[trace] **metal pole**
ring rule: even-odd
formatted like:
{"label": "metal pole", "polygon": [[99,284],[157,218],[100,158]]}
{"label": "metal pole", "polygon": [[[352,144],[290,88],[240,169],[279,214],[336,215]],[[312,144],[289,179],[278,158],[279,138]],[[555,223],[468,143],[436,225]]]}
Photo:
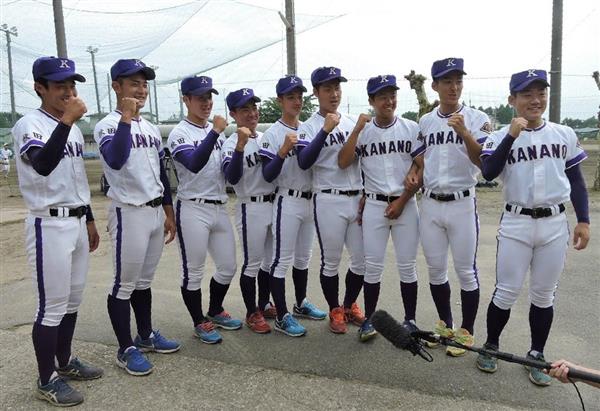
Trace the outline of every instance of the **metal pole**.
{"label": "metal pole", "polygon": [[9,88],[10,92],[11,112],[11,120],[13,125],[17,121],[16,116],[15,97],[14,93],[13,72],[12,66],[11,43],[11,35],[18,36],[17,28],[14,26],[9,29],[6,23],[1,26],[1,30],[5,32],[6,36],[7,44],[7,56],[9,72]]}
{"label": "metal pole", "polygon": [[154,95],[154,99],[156,115],[156,123],[159,123],[159,121],[158,106],[157,95],[156,80],[154,80],[153,83]]}
{"label": "metal pole", "polygon": [[98,50],[98,48],[95,48],[91,46],[88,46],[87,51],[91,54],[94,82],[95,90],[97,105],[97,112],[101,114],[101,110],[99,94],[97,77],[95,63],[95,54]]}
{"label": "metal pole", "polygon": [[285,3],[286,19],[290,25],[286,25],[286,36],[287,58],[287,66],[289,75],[296,75],[296,55],[295,32],[295,23],[294,0],[286,0]]}
{"label": "metal pole", "polygon": [[181,88],[178,89],[179,95],[179,102],[180,116],[180,120],[183,120],[184,116],[183,103],[182,96],[183,98]]}
{"label": "metal pole", "polygon": [[67,57],[67,49],[65,32],[63,11],[62,4],[62,0],[53,0],[53,8],[55,28],[55,32],[57,48],[57,53],[58,57]]}
{"label": "metal pole", "polygon": [[109,111],[112,112],[112,102],[111,93],[112,89],[111,88],[111,81],[109,73],[106,74],[107,79],[108,97]]}
{"label": "metal pole", "polygon": [[561,109],[561,98],[562,54],[562,32],[563,10],[563,0],[553,0],[552,27],[551,58],[551,76],[549,120],[553,122],[560,123]]}
{"label": "metal pole", "polygon": [[150,118],[152,119],[154,117],[152,103],[152,96],[149,91],[148,94],[148,99],[147,101],[149,102]]}

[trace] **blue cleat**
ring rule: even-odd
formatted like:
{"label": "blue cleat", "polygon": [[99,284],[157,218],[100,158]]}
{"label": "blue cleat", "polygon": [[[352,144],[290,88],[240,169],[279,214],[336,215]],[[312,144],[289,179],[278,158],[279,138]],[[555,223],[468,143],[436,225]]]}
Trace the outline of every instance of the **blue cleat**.
{"label": "blue cleat", "polygon": [[207,316],[207,318],[211,320],[215,327],[222,328],[226,330],[239,330],[242,326],[242,321],[231,317],[231,315],[227,311],[223,311],[215,316]]}
{"label": "blue cleat", "polygon": [[61,407],[67,407],[79,404],[84,400],[83,395],[69,385],[59,376],[55,376],[45,385],[41,385],[39,378],[37,382],[36,398],[47,401],[53,405]]}
{"label": "blue cleat", "polygon": [[299,308],[295,303],[293,307],[293,312],[295,316],[307,318],[315,320],[323,320],[327,317],[327,313],[317,308],[305,298]]}
{"label": "blue cleat", "polygon": [[139,349],[135,347],[130,347],[121,353],[120,350],[117,354],[117,365],[122,368],[128,373],[135,376],[142,376],[150,374],[153,370],[153,366]]}
{"label": "blue cleat", "polygon": [[84,363],[76,357],[72,357],[66,366],[61,368],[57,368],[57,373],[62,377],[74,380],[91,380],[99,378],[104,374],[102,369],[89,364]]}
{"label": "blue cleat", "polygon": [[179,350],[181,346],[179,342],[173,340],[169,340],[160,334],[159,330],[154,330],[150,335],[148,339],[142,340],[139,335],[135,337],[134,344],[139,350],[143,352],[171,353],[175,352]]}
{"label": "blue cleat", "polygon": [[415,321],[413,320],[404,320],[402,324],[403,327],[410,333],[418,332],[420,330],[419,329],[416,325]]}
{"label": "blue cleat", "polygon": [[[552,377],[545,373],[540,369],[532,367],[526,366],[525,367],[529,372],[529,378],[532,383],[538,386],[542,386],[542,387],[550,385],[552,381]],[[530,351],[526,357],[527,359],[534,360],[542,362],[545,362],[545,359],[542,353],[538,353],[533,355]]]}
{"label": "blue cleat", "polygon": [[223,340],[221,336],[214,328],[214,324],[210,321],[207,320],[197,325],[194,329],[195,336],[199,338],[203,343],[210,344],[214,344],[219,343]]}
{"label": "blue cleat", "polygon": [[359,329],[358,332],[360,341],[363,342],[367,341],[373,338],[377,335],[377,332],[368,318],[362,324]]}
{"label": "blue cleat", "polygon": [[279,320],[275,320],[275,330],[283,333],[290,336],[295,337],[299,337],[305,335],[306,329],[301,325],[297,321],[290,313],[286,313],[281,321]]}

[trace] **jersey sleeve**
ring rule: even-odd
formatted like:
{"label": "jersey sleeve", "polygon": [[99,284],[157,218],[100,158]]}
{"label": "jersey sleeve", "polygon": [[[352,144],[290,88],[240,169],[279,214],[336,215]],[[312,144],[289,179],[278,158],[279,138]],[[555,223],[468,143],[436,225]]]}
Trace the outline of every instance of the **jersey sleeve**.
{"label": "jersey sleeve", "polygon": [[565,169],[568,169],[584,161],[587,157],[587,153],[583,150],[577,137],[574,131],[569,128],[568,131],[568,138],[566,162]]}
{"label": "jersey sleeve", "polygon": [[420,139],[421,135],[420,133],[419,126],[416,122],[410,121],[409,124],[409,128],[410,132],[409,141],[411,141],[412,148],[411,155],[413,159],[423,153],[425,149],[422,139]]}
{"label": "jersey sleeve", "polygon": [[117,128],[118,120],[114,119],[110,117],[106,117],[98,122],[94,128],[94,138],[99,148],[106,143],[112,140]]}
{"label": "jersey sleeve", "polygon": [[477,114],[479,114],[475,117],[472,130],[470,130],[473,136],[477,142],[482,146],[492,131],[491,123],[488,115],[484,112],[478,111]]}
{"label": "jersey sleeve", "polygon": [[317,133],[312,125],[307,121],[300,125],[298,132],[298,141],[296,145],[299,147],[305,147],[313,140]]}
{"label": "jersey sleeve", "polygon": [[172,156],[175,157],[177,153],[192,150],[194,149],[194,145],[190,140],[186,133],[176,127],[169,133],[167,141],[167,145],[170,151]]}
{"label": "jersey sleeve", "polygon": [[227,139],[223,145],[221,152],[221,164],[223,168],[230,162],[237,143],[237,135],[238,134],[234,133]]}
{"label": "jersey sleeve", "polygon": [[158,126],[154,125],[155,132],[157,136],[158,143],[156,147],[159,154],[159,159],[164,159],[166,154],[164,148],[163,142],[162,135]]}
{"label": "jersey sleeve", "polygon": [[260,147],[260,152],[259,150],[260,155],[264,156],[272,160],[277,154],[280,147],[278,145],[276,133],[269,129],[264,134],[262,137]]}
{"label": "jersey sleeve", "polygon": [[483,144],[482,150],[480,156],[481,157],[487,156],[491,155],[502,141],[504,137],[507,133],[507,128],[502,129],[497,131],[488,136]]}
{"label": "jersey sleeve", "polygon": [[44,135],[44,128],[42,123],[36,118],[31,116],[32,117],[24,117],[16,123],[12,130],[13,137],[15,140],[15,148],[18,152],[20,156],[25,158],[28,150],[33,147],[44,147],[45,143],[49,138],[49,136]]}

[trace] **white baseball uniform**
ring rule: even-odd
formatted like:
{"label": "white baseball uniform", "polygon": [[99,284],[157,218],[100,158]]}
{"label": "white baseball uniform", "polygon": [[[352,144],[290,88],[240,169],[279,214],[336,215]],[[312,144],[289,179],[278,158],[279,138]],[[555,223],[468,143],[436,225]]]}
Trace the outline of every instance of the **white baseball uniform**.
{"label": "white baseball uniform", "polygon": [[[255,278],[258,274],[259,268],[265,272],[269,272],[272,259],[273,238],[271,228],[271,224],[273,208],[272,197],[275,188],[273,184],[264,180],[262,173],[262,166],[259,152],[263,136],[261,132],[256,132],[256,136],[249,138],[243,152],[243,174],[238,183],[233,186],[238,198],[236,206],[236,226],[242,245],[244,258],[241,274]],[[224,143],[221,154],[222,168],[230,162],[238,140],[237,133],[233,133]]]}
{"label": "white baseball uniform", "polygon": [[40,108],[27,114],[17,121],[12,130],[15,152],[19,153],[16,161],[20,190],[29,213],[25,221],[25,240],[28,259],[32,272],[38,299],[35,322],[47,326],[58,326],[65,314],[77,312],[81,302],[88,268],[89,244],[85,217],[68,217],[70,210],[90,205],[90,192],[84,165],[83,154],[84,138],[76,124],[71,127],[62,158],[55,169],[47,176],[40,175],[33,168],[28,159],[28,151],[34,147],[44,147],[60,121]]}
{"label": "white baseball uniform", "polygon": [[[315,230],[314,223],[312,201],[312,172],[308,170],[303,170],[299,167],[296,156],[296,147],[288,153],[280,172],[274,183],[277,187],[277,194],[273,208],[272,223],[273,240],[274,244],[273,252],[274,260],[271,268],[275,277],[284,278],[288,269],[292,263],[295,268],[302,270],[307,269],[310,261]],[[264,133],[261,145],[260,154],[272,159],[277,155],[283,144],[287,133],[296,132],[297,128],[292,127],[278,120]]]}
{"label": "white baseball uniform", "polygon": [[10,149],[0,148],[0,169],[6,178],[8,175],[10,171],[10,159],[13,154],[11,150]]}
{"label": "white baseball uniform", "polygon": [[[546,122],[537,129],[524,129],[514,141],[500,178],[503,183],[503,196],[506,203],[499,227],[496,270],[496,285],[493,297],[494,304],[501,309],[510,309],[517,299],[529,269],[531,274],[529,292],[531,303],[540,308],[550,307],[553,303],[555,290],[564,265],[569,237],[567,217],[559,208],[561,204],[570,201],[570,184],[565,171],[583,161],[587,156],[578,143],[578,139],[571,128],[550,122]],[[489,136],[484,146],[482,157],[493,153],[509,131],[508,125]],[[552,215],[544,218],[534,218],[519,213],[524,209],[547,208],[552,209]]]}
{"label": "white baseball uniform", "polygon": [[419,128],[416,122],[396,117],[393,123],[385,127],[379,126],[375,119],[365,125],[359,136],[356,148],[364,178],[364,189],[367,197],[363,214],[363,238],[365,258],[365,282],[373,284],[381,281],[384,266],[385,254],[388,240],[391,233],[396,255],[396,262],[402,283],[412,283],[417,281],[416,258],[419,240],[419,215],[415,198],[411,198],[407,203],[401,215],[396,219],[389,219],[383,215],[392,197],[399,197],[404,191],[404,179],[420,146],[418,139]]}
{"label": "white baseball uniform", "polygon": [[[161,198],[164,189],[160,177],[160,160],[164,155],[160,132],[157,127],[141,117],[131,121],[131,149],[129,157],[120,170],[111,169],[101,154],[103,170],[110,187],[107,194],[112,200],[108,210],[108,230],[113,245],[114,277],[110,292],[113,297],[127,300],[135,289],[144,290],[150,287],[163,249],[165,216],[161,205],[151,206],[146,203]],[[115,110],[98,122],[94,130],[94,137],[99,147],[111,141],[121,117],[121,113]]]}
{"label": "white baseball uniform", "polygon": [[[340,122],[327,137],[316,161],[312,167],[313,177],[313,202],[316,230],[321,252],[320,275],[331,277],[338,275],[338,269],[344,245],[345,244],[350,256],[350,270],[357,275],[364,275],[365,268],[362,230],[358,223],[358,210],[361,194],[349,195],[339,194],[339,191],[362,191],[362,186],[359,161],[355,162],[345,169],[340,169],[338,165],[338,154],[355,125],[355,121],[344,114],[340,114]],[[325,118],[317,111],[305,122],[299,127],[298,146],[307,146],[323,127]]]}
{"label": "white baseball uniform", "polygon": [[[437,109],[423,116],[419,121],[421,146],[417,151],[424,156],[425,169],[423,178],[424,194],[421,203],[421,213],[420,230],[421,240],[428,267],[430,284],[439,285],[447,282],[447,263],[448,245],[452,252],[454,267],[459,279],[461,290],[472,291],[479,287],[476,256],[479,232],[479,221],[476,208],[475,187],[479,170],[470,160],[463,140],[447,123],[453,113],[445,115]],[[489,118],[484,112],[463,105],[457,112],[464,116],[465,125],[477,141],[482,145],[489,132]],[[453,201],[440,201],[430,197],[439,195],[448,196]]]}
{"label": "white baseball uniform", "polygon": [[225,141],[224,133],[219,136],[207,163],[198,173],[193,173],[176,159],[177,153],[194,150],[207,136],[212,129],[212,123],[201,126],[185,119],[174,127],[169,135],[167,144],[171,151],[179,179],[176,208],[176,219],[178,240],[182,264],[182,274],[181,287],[191,291],[200,289],[207,251],[215,262],[216,270],[213,278],[221,284],[230,284],[236,270],[236,261],[235,240],[232,226],[227,213],[226,204],[228,198],[225,189],[225,180],[221,168],[221,149]]}

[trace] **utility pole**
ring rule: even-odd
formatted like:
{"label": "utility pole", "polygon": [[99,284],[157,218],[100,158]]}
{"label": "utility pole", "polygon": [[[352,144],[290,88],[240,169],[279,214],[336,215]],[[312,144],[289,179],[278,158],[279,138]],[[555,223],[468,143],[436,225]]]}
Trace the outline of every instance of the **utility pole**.
{"label": "utility pole", "polygon": [[67,53],[67,49],[65,32],[63,11],[62,4],[62,0],[53,0],[53,8],[55,28],[55,33],[57,48],[57,55],[64,58],[68,57]]}
{"label": "utility pole", "polygon": [[179,95],[179,102],[180,116],[180,120],[183,120],[184,116],[183,103],[182,96],[183,98],[181,88],[178,89]]}
{"label": "utility pole", "polygon": [[[156,121],[157,125],[159,123],[158,104],[157,92],[156,79],[154,79],[153,82],[154,98],[156,115],[155,116]],[[155,72],[157,71],[159,67],[157,66],[150,66]],[[151,98],[150,100],[150,105],[152,105]]]}
{"label": "utility pole", "polygon": [[1,31],[5,32],[6,36],[7,44],[7,55],[9,74],[9,87],[10,91],[11,113],[11,120],[13,124],[17,121],[16,116],[15,100],[13,78],[12,64],[11,45],[11,40],[10,36],[18,36],[17,30],[18,29],[14,26],[9,29],[7,24],[1,24],[0,29]]}
{"label": "utility pole", "polygon": [[96,99],[97,103],[97,112],[101,114],[101,110],[99,94],[97,76],[96,72],[95,59],[95,55],[98,51],[97,47],[88,46],[86,50],[88,52],[91,54],[94,82]]}
{"label": "utility pole", "polygon": [[279,11],[279,15],[286,28],[286,38],[287,60],[287,74],[296,76],[296,56],[295,33],[295,21],[294,0],[285,0],[285,16]]}
{"label": "utility pole", "polygon": [[551,76],[549,120],[556,123],[560,123],[561,109],[561,87],[562,65],[562,37],[563,5],[563,0],[553,0],[552,25],[551,60],[551,68],[550,72]]}
{"label": "utility pole", "polygon": [[112,112],[112,105],[111,90],[112,92],[110,74],[108,73],[106,73],[107,83],[108,93],[108,97],[109,111]]}

